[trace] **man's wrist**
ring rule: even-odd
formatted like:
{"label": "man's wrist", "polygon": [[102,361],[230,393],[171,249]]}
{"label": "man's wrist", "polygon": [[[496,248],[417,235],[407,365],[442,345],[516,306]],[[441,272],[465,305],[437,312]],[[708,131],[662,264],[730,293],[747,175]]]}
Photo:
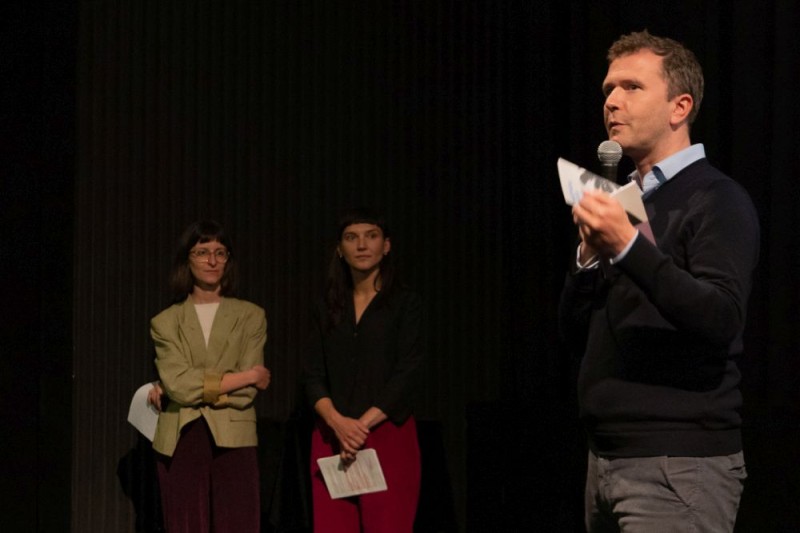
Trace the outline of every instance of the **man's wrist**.
{"label": "man's wrist", "polygon": [[611,259],[609,261],[610,264],[614,264],[620,262],[628,253],[639,235],[639,231],[635,229],[635,232],[622,250]]}

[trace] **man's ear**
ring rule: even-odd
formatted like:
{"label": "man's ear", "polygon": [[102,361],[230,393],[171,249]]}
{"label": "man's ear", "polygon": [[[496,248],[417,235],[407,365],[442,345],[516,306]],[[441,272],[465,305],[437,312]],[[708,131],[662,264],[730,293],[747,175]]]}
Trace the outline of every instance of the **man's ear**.
{"label": "man's ear", "polygon": [[671,118],[671,126],[679,126],[682,122],[687,121],[690,113],[693,108],[694,104],[692,96],[687,93],[685,93],[672,98],[673,108]]}

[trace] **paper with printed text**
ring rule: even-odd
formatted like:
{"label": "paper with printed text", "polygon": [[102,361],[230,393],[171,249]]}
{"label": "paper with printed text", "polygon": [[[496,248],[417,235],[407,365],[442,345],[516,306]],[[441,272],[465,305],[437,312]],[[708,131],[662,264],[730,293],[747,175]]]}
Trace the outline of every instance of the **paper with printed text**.
{"label": "paper with printed text", "polygon": [[641,191],[636,183],[632,181],[623,187],[562,158],[558,158],[558,165],[559,178],[566,203],[572,205],[579,201],[585,190],[601,190],[618,200],[626,211],[633,218],[632,222],[636,224],[647,222],[648,218],[641,196]]}
{"label": "paper with printed text", "polygon": [[335,499],[387,490],[387,486],[377,454],[374,449],[365,449],[357,452],[355,461],[346,466],[338,455],[318,459],[317,461],[331,497]]}

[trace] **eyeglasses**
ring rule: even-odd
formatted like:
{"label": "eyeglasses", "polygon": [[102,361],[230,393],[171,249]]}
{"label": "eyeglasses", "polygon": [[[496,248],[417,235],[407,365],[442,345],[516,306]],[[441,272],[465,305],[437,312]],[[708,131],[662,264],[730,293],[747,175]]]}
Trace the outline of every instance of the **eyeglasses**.
{"label": "eyeglasses", "polygon": [[201,248],[199,249],[190,251],[190,257],[197,262],[209,262],[212,255],[218,263],[226,263],[229,257],[229,252],[224,249],[209,250]]}

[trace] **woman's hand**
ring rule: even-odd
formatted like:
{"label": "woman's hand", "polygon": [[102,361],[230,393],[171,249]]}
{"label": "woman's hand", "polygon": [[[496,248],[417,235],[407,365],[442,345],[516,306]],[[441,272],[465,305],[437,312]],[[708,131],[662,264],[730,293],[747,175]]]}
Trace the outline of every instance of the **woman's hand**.
{"label": "woman's hand", "polygon": [[252,372],[254,377],[253,385],[260,390],[264,390],[268,387],[271,380],[271,372],[267,368],[262,365],[257,365],[251,368],[250,372]]}
{"label": "woman's hand", "polygon": [[163,394],[163,390],[160,385],[160,381],[156,381],[152,384],[153,386],[148,393],[147,399],[147,403],[155,408],[159,412],[161,412],[161,398]]}
{"label": "woman's hand", "polygon": [[334,432],[340,445],[340,454],[343,461],[347,464],[352,463],[355,459],[355,454],[365,443],[370,430],[363,421],[341,415],[335,408],[329,397],[324,397],[317,401],[314,408],[317,413],[323,420]]}
{"label": "woman's hand", "polygon": [[359,419],[368,429],[371,429],[385,421],[388,417],[379,407],[373,406],[368,409]]}
{"label": "woman's hand", "polygon": [[369,431],[366,425],[359,420],[339,415],[340,416],[333,417],[332,424],[329,424],[334,431],[340,444],[342,460],[346,463],[354,462],[356,453],[362,448],[366,441]]}

